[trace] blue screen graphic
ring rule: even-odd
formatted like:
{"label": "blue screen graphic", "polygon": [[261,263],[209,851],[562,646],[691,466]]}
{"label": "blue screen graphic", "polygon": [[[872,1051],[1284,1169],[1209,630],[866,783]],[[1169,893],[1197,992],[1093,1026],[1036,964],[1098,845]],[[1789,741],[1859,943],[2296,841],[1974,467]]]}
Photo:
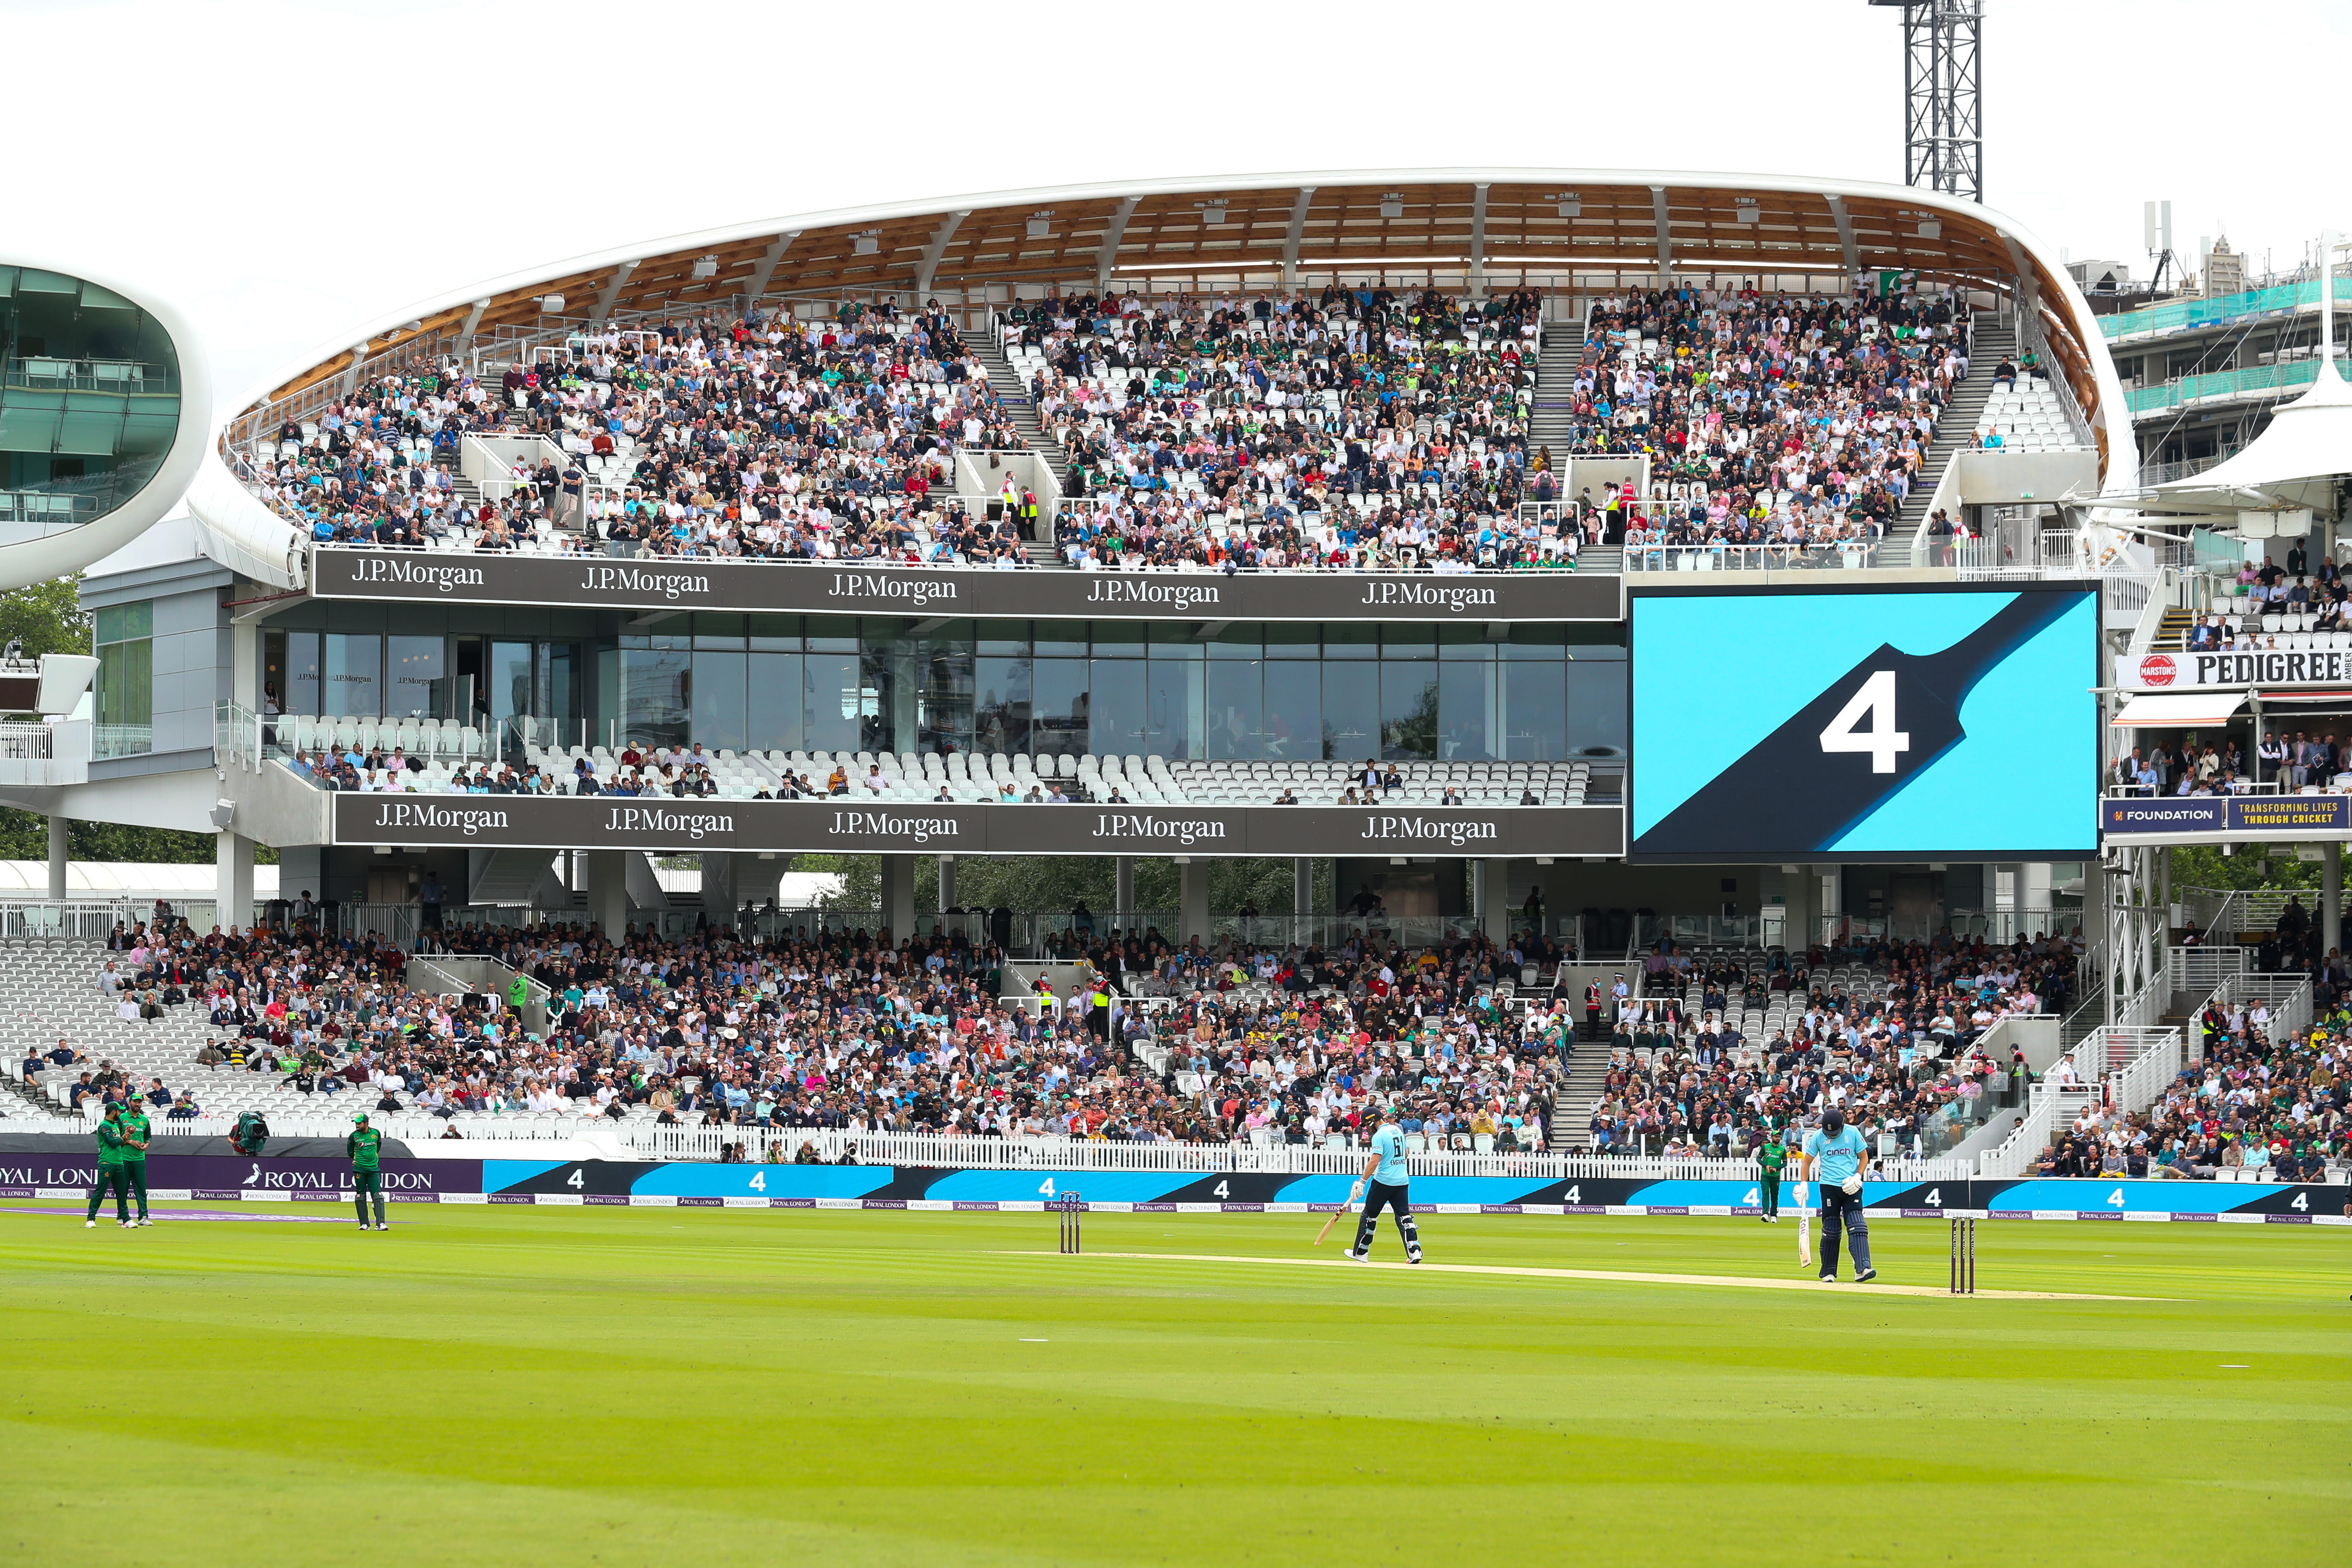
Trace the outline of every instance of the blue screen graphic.
{"label": "blue screen graphic", "polygon": [[2091,853],[2096,844],[2096,595],[2089,590],[2033,588],[1937,592],[1638,595],[1632,600],[1632,853],[1696,861],[1719,857],[2053,855]]}

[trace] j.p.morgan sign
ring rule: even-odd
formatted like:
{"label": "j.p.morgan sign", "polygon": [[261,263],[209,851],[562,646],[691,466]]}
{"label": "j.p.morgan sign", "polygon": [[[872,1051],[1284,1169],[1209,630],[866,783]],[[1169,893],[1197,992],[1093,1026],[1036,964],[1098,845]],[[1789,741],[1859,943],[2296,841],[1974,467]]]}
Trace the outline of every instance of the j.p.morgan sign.
{"label": "j.p.morgan sign", "polygon": [[881,803],[845,797],[793,802],[677,800],[646,797],[343,794],[332,798],[334,838],[338,844],[770,851],[872,851],[940,854],[1507,857],[1622,854],[1623,814],[1618,806],[1550,806],[1486,810],[1402,807],[1188,807]]}
{"label": "j.p.morgan sign", "polygon": [[1623,617],[1621,577],[1559,573],[1383,575],[1303,573],[1208,574],[962,570],[588,556],[559,557],[324,547],[313,554],[312,589],[320,597],[468,604],[829,614],[915,613],[993,618],[1194,618],[1287,621],[1538,622],[1617,621]]}

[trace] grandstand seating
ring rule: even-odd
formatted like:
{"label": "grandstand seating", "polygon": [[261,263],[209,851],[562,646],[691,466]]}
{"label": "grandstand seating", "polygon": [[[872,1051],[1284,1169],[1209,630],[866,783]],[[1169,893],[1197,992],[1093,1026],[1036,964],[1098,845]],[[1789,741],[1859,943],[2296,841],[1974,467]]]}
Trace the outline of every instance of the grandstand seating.
{"label": "grandstand seating", "polygon": [[2020,379],[2013,389],[1995,390],[1983,409],[1974,432],[1980,446],[1991,433],[1999,432],[2003,450],[2075,450],[2088,445],[2074,427],[2058,395],[2048,381],[2027,376]]}
{"label": "grandstand seating", "polygon": [[[826,795],[836,770],[849,797],[883,801],[995,804],[1087,802],[1177,805],[1373,805],[1431,806],[1575,805],[1616,800],[1621,773],[1596,773],[1591,762],[1406,762],[1371,764],[1378,785],[1365,784],[1366,762],[1214,762],[1139,756],[800,751],[614,751],[602,745],[558,750],[530,745],[521,773],[480,759],[478,734],[473,751],[411,749],[422,766],[396,770],[386,751],[355,740],[352,747],[370,763],[340,787],[425,793],[612,794],[626,779],[639,794],[688,795],[734,800]],[[315,773],[330,769],[324,758],[305,761]],[[597,781],[593,791],[580,787],[584,776]]]}

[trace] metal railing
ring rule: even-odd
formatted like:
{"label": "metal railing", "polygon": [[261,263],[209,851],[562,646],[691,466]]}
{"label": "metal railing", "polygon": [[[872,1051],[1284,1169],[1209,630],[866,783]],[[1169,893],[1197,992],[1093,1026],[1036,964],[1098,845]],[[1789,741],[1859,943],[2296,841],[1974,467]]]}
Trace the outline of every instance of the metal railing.
{"label": "metal railing", "polygon": [[2157,384],[2144,385],[2126,392],[2128,409],[2135,415],[2162,410],[2190,403],[2261,395],[2278,396],[2299,391],[2317,380],[2319,360],[2312,359],[2183,376]]}
{"label": "metal railing", "polygon": [[[2203,299],[2183,300],[2098,317],[2102,335],[2111,342],[2132,337],[2231,323],[2315,307],[2320,300],[2321,281],[2315,277],[2303,280]],[[2352,289],[2338,287],[2336,296],[2339,311],[2352,301]],[[2339,272],[2339,279],[2352,281],[2352,276]]]}
{"label": "metal railing", "polygon": [[8,359],[5,372],[7,385],[37,390],[160,396],[176,395],[180,388],[176,367],[163,363],[88,358],[26,356]]}
{"label": "metal railing", "polygon": [[218,766],[234,765],[244,771],[257,771],[266,758],[264,723],[259,715],[232,700],[216,699],[214,704],[214,744]]}
{"label": "metal railing", "polygon": [[47,723],[16,721],[0,722],[0,759],[17,761],[46,761],[51,757],[53,750],[52,727]]}
{"label": "metal railing", "polygon": [[[1623,548],[1623,571],[1628,574],[1667,572],[1719,572],[1864,569],[1894,563],[1887,542],[1874,540],[1799,544],[1664,544],[1628,542]],[[1909,564],[1907,550],[1900,564]]]}

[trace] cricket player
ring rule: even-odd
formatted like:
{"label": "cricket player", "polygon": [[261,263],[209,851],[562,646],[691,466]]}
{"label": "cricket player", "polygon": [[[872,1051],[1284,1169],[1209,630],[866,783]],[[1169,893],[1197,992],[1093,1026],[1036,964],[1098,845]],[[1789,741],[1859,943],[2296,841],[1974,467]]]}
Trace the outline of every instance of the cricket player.
{"label": "cricket player", "polygon": [[1365,1202],[1354,1244],[1346,1256],[1360,1262],[1367,1258],[1383,1207],[1392,1212],[1411,1265],[1419,1265],[1423,1259],[1408,1194],[1409,1173],[1404,1156],[1404,1136],[1391,1107],[1383,1110],[1381,1120],[1370,1141],[1370,1154],[1350,1196],[1363,1194]]}
{"label": "cricket player", "polygon": [[123,1136],[121,1172],[136,1203],[138,1226],[152,1226],[146,1171],[146,1153],[152,1140],[152,1125],[135,1094],[124,1102],[119,1124]]}
{"label": "cricket player", "polygon": [[1822,1210],[1821,1280],[1835,1281],[1841,1222],[1850,1241],[1856,1284],[1869,1281],[1877,1274],[1870,1262],[1867,1227],[1862,1196],[1864,1176],[1871,1159],[1863,1135],[1846,1122],[1843,1109],[1833,1105],[1824,1108],[1821,1126],[1806,1135],[1802,1146],[1807,1173],[1816,1184]]}
{"label": "cricket player", "polygon": [[1768,1130],[1765,1142],[1759,1150],[1756,1157],[1759,1172],[1759,1189],[1761,1208],[1760,1222],[1769,1224],[1778,1223],[1781,1176],[1788,1159],[1788,1152],[1778,1128]]}
{"label": "cricket player", "polygon": [[[353,1117],[354,1130],[347,1138],[347,1153],[352,1162],[354,1199],[362,1229],[387,1230],[380,1167],[381,1132],[369,1124],[369,1117],[363,1112]],[[373,1195],[373,1226],[370,1225],[369,1198]]]}
{"label": "cricket player", "polygon": [[124,1138],[120,1123],[121,1107],[110,1105],[96,1131],[99,1156],[97,1179],[90,1192],[85,1228],[95,1228],[97,1215],[110,1188],[115,1196],[119,1222],[123,1228],[134,1228],[128,1203],[128,1187],[122,1166]]}

